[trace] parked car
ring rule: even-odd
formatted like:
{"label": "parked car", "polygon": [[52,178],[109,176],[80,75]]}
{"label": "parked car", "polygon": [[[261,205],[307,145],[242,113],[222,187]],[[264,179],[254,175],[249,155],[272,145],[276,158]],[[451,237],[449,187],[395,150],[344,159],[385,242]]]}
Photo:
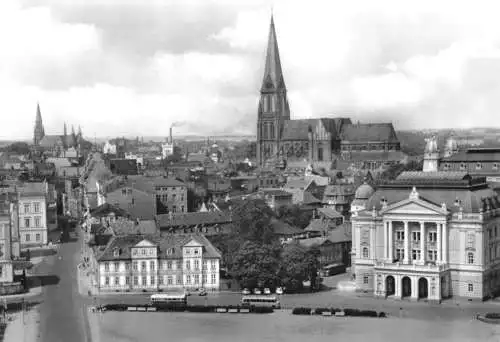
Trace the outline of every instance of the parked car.
{"label": "parked car", "polygon": [[243,295],[250,295],[251,293],[251,291],[249,289],[245,288],[242,292]]}
{"label": "parked car", "polygon": [[271,290],[269,288],[265,288],[264,290],[264,294],[269,295],[271,294]]}
{"label": "parked car", "polygon": [[284,293],[284,292],[283,288],[279,287],[277,288],[276,289],[276,294],[279,294],[280,295]]}
{"label": "parked car", "polygon": [[253,292],[255,293],[253,294],[259,295],[263,294],[262,293],[260,289],[256,288],[255,288]]}
{"label": "parked car", "polygon": [[203,288],[199,288],[201,289],[198,289],[198,295],[201,296],[205,296],[207,295],[207,291]]}

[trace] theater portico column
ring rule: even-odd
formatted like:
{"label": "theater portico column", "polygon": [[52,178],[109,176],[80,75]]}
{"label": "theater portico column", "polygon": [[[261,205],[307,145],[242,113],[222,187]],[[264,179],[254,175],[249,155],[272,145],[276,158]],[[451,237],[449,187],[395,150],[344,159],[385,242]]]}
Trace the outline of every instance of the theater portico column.
{"label": "theater portico column", "polygon": [[388,236],[389,252],[389,260],[391,263],[394,259],[393,254],[393,228],[392,221],[389,221],[388,224],[388,230],[389,238]]}
{"label": "theater portico column", "polygon": [[437,223],[436,225],[437,235],[437,262],[442,262],[441,243],[441,235],[442,225],[441,223]]}
{"label": "theater portico column", "polygon": [[442,249],[442,258],[444,263],[447,263],[447,245],[448,239],[447,228],[447,224],[445,221],[442,225],[443,229],[442,240],[443,238]]}
{"label": "theater portico column", "polygon": [[420,247],[421,251],[420,260],[422,263],[425,263],[425,225],[423,221],[421,222],[420,223]]}
{"label": "theater portico column", "polygon": [[409,253],[410,255],[409,246],[409,232],[408,221],[404,221],[404,263],[407,264],[409,263]]}

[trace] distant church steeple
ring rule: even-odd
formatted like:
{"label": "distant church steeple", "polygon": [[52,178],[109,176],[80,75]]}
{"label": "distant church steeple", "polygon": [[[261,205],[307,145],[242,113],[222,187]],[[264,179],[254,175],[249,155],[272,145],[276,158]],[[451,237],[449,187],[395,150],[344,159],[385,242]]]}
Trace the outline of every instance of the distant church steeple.
{"label": "distant church steeple", "polygon": [[258,165],[262,166],[267,160],[277,156],[279,152],[279,146],[282,129],[286,120],[290,120],[290,111],[281,63],[273,15],[272,14],[271,19],[266,56],[263,81],[260,91],[260,98],[258,110],[257,135],[257,153]]}
{"label": "distant church steeple", "polygon": [[37,108],[35,125],[34,132],[33,142],[35,146],[38,146],[45,135],[42,119],[41,114],[39,103],[37,103]]}

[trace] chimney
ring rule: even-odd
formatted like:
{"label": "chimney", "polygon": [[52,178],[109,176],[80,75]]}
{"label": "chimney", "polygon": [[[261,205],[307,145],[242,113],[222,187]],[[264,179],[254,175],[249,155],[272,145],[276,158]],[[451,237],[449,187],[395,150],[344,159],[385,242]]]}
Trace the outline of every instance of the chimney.
{"label": "chimney", "polygon": [[170,127],[169,134],[169,141],[172,145],[173,141],[172,132],[172,127]]}

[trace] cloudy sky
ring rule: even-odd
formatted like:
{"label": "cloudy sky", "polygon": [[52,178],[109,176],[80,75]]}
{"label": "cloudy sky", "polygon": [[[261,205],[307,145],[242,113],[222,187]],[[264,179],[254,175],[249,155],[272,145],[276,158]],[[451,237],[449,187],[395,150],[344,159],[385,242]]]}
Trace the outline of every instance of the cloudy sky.
{"label": "cloudy sky", "polygon": [[85,136],[148,135],[166,135],[172,122],[184,123],[174,130],[180,134],[254,133],[259,88],[262,78],[271,7],[273,8],[281,57],[293,118],[347,116],[363,122],[392,121],[398,129],[485,126],[500,126],[496,119],[500,110],[500,23],[496,1],[459,1],[311,0],[305,1],[269,0],[0,0],[0,139],[32,137],[36,103],[40,102],[46,132],[53,135],[62,132],[63,122],[81,126]]}

